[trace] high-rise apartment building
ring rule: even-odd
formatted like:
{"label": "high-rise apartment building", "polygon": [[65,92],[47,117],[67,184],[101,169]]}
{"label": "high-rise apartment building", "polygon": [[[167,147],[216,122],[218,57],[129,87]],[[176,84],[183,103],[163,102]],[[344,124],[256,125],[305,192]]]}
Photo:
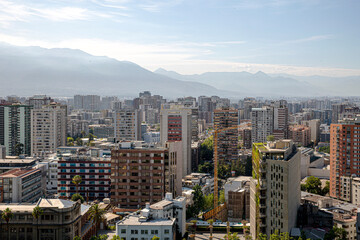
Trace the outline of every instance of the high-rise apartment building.
{"label": "high-rise apartment building", "polygon": [[74,109],[79,109],[95,111],[96,110],[100,110],[101,105],[100,96],[96,95],[75,95],[74,98]]}
{"label": "high-rise apartment building", "polygon": [[181,142],[170,142],[165,144],[165,148],[134,147],[129,145],[127,149],[123,144],[119,150],[112,150],[111,165],[111,200],[114,205],[123,208],[135,208],[144,207],[147,202],[154,203],[159,201],[164,197],[166,192],[169,192],[176,196],[180,195],[182,191],[182,149]]}
{"label": "high-rise apartment building", "polygon": [[139,113],[139,110],[133,109],[135,110],[127,109],[123,109],[115,112],[114,121],[114,135],[115,139],[117,142],[122,141],[134,141],[141,140],[141,121]]}
{"label": "high-rise apartment building", "polygon": [[262,142],[266,142],[268,136],[273,134],[274,126],[274,122],[273,118],[274,116],[273,111],[275,110],[271,107],[267,106],[263,106],[262,108],[252,108],[251,115],[252,133],[251,131],[252,143]]}
{"label": "high-rise apartment building", "polygon": [[56,152],[56,148],[62,146],[66,146],[67,120],[67,109],[66,105],[62,105],[57,103],[52,103],[48,105],[44,105],[39,109],[33,109],[32,113],[31,126],[31,130],[32,136],[31,140],[32,146],[32,155],[41,155]]}
{"label": "high-rise apartment building", "polygon": [[279,140],[279,141],[264,143],[253,143],[253,170],[254,174],[250,184],[250,231],[253,239],[258,239],[260,232],[269,236],[276,231],[283,232],[290,232],[292,227],[296,227],[297,213],[300,202],[301,193],[300,188],[300,153],[291,140]]}
{"label": "high-rise apartment building", "polygon": [[313,120],[302,121],[301,124],[309,127],[310,129],[310,138],[312,142],[314,142],[315,145],[319,142],[320,138],[320,120],[318,119],[311,119]]}
{"label": "high-rise apartment building", "polygon": [[[238,144],[239,132],[237,128],[236,129],[232,129],[219,132],[217,141],[218,145],[217,147],[218,151],[218,162],[232,162],[238,160]],[[214,126],[215,130],[219,130],[231,127],[235,127],[238,126],[238,111],[235,109],[225,108],[223,109],[218,109],[214,110]]]}
{"label": "high-rise apartment building", "polygon": [[[61,199],[70,199],[73,194],[78,193],[84,197],[84,199],[88,199],[91,201],[110,197],[110,185],[111,163],[111,158],[101,156],[101,151],[98,149],[83,149],[79,148],[75,154],[65,154],[61,155],[58,161],[58,192]],[[78,185],[78,189],[76,189],[76,185],[72,182],[73,177],[78,175],[82,178],[82,182]]]}
{"label": "high-rise apartment building", "polygon": [[282,100],[278,101],[273,104],[274,110],[274,127],[273,134],[276,140],[281,139],[288,139],[289,135],[288,137],[289,131],[288,133],[289,125],[289,114],[288,110],[287,103],[285,100]]}
{"label": "high-rise apartment building", "polygon": [[43,105],[48,105],[55,101],[50,97],[45,96],[47,95],[35,95],[26,100],[26,105],[29,105],[33,107],[33,109],[41,109]]}
{"label": "high-rise apartment building", "polygon": [[6,148],[6,155],[13,156],[23,154],[31,155],[31,111],[32,107],[27,105],[13,104],[11,105],[0,105],[0,145],[4,145]]}
{"label": "high-rise apartment building", "polygon": [[290,126],[290,132],[289,136],[294,142],[294,143],[298,144],[302,146],[307,146],[311,143],[311,139],[310,128],[306,126],[300,125],[293,125],[295,126]]}
{"label": "high-rise apartment building", "polygon": [[164,144],[167,142],[182,141],[183,161],[183,167],[182,165],[183,176],[191,173],[191,149],[192,125],[192,121],[191,117],[192,111],[191,109],[174,106],[170,109],[162,109],[160,115],[160,135],[161,143]]}
{"label": "high-rise apartment building", "polygon": [[348,119],[341,121],[337,124],[331,124],[330,131],[330,196],[338,199],[347,200],[351,199],[350,192],[350,187],[346,184],[347,177],[355,176],[359,177],[360,175],[360,118],[357,117],[353,119]]}

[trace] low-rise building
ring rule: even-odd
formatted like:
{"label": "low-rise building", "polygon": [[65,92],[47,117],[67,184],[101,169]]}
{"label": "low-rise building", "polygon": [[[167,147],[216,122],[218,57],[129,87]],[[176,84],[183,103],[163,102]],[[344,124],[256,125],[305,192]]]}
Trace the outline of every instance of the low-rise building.
{"label": "low-rise building", "polygon": [[0,191],[1,195],[0,198],[0,202],[11,203],[20,203],[27,202],[29,203],[37,201],[46,191],[46,185],[45,187],[46,180],[46,176],[44,176],[41,169],[33,168],[16,168],[0,174]]}
{"label": "low-rise building", "polygon": [[213,193],[214,191],[214,178],[209,175],[211,174],[203,173],[191,173],[190,175],[186,175],[182,180],[182,186],[188,188],[192,188],[196,186],[197,185],[199,185],[202,189],[203,194],[207,195]]}
{"label": "low-rise building", "polygon": [[233,222],[241,222],[241,220],[245,220],[249,221],[250,215],[250,181],[251,177],[240,176],[236,178],[229,178],[224,186],[225,202],[226,202],[227,208],[228,221]]}
{"label": "low-rise building", "polygon": [[32,167],[36,165],[36,159],[31,157],[17,156],[7,156],[4,158],[0,159],[0,173],[2,173],[10,170],[15,168],[19,168]]}
{"label": "low-rise building", "polygon": [[[12,211],[13,215],[9,222],[8,227],[11,231],[6,231],[3,223],[0,239],[26,240],[47,239],[71,240],[76,236],[81,236],[81,228],[80,221],[81,217],[80,204],[81,203],[58,199],[40,199],[37,203],[31,204],[21,203],[23,204],[0,204],[0,211],[3,212],[7,207]],[[36,220],[32,215],[33,209],[38,206],[43,210],[43,214]]]}
{"label": "low-rise building", "polygon": [[186,201],[184,197],[180,197],[173,199],[171,193],[167,193],[165,199],[152,205],[146,203],[146,207],[142,210],[129,215],[124,218],[116,224],[116,234],[122,239],[137,239],[150,240],[155,236],[156,236],[163,240],[172,240],[179,236],[181,240],[186,231],[185,226],[186,228]]}

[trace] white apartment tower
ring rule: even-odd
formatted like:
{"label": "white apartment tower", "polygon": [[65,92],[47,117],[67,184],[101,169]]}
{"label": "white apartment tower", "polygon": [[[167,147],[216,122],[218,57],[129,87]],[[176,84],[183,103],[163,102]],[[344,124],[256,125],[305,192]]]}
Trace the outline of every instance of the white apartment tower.
{"label": "white apartment tower", "polygon": [[252,130],[251,135],[252,139],[252,143],[265,142],[266,142],[268,136],[273,134],[274,127],[273,120],[274,115],[273,111],[274,111],[273,107],[265,106],[261,107],[263,108],[252,108],[251,116]]}
{"label": "white apartment tower", "polygon": [[56,152],[56,148],[66,145],[67,116],[67,107],[58,103],[52,103],[48,105],[43,105],[41,109],[33,109],[32,113],[31,122],[31,130],[32,136],[31,140],[32,150],[32,155],[42,156],[42,155]]}
{"label": "white apartment tower", "polygon": [[139,110],[121,109],[123,110],[119,110],[115,111],[114,122],[114,135],[115,139],[117,142],[122,141],[136,141],[141,140],[141,120],[139,112]]}
{"label": "white apartment tower", "polygon": [[180,106],[172,106],[171,109],[162,109],[160,115],[160,140],[163,145],[167,142],[180,141],[182,142],[183,156],[183,176],[187,175],[191,173],[191,148],[192,126],[192,110],[188,108],[183,108]]}
{"label": "white apartment tower", "polygon": [[264,143],[253,143],[253,153],[252,157],[253,165],[253,177],[250,182],[250,231],[253,239],[257,239],[260,233],[265,234],[269,236],[276,231],[283,232],[290,232],[292,228],[296,226],[297,212],[300,205],[301,192],[300,189],[300,151],[297,150],[292,140],[279,140],[279,141]]}

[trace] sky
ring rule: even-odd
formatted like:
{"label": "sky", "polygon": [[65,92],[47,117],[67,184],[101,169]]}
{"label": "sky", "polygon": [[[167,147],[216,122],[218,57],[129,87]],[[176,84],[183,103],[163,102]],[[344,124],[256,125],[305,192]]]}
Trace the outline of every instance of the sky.
{"label": "sky", "polygon": [[258,71],[269,73],[284,73],[302,76],[316,75],[333,76],[343,76],[360,75],[360,0],[160,0],[56,0],[0,0],[0,42],[21,46],[38,46],[48,48],[68,48],[79,49],[97,56],[106,56],[135,63],[152,71],[161,68],[185,74],[200,74],[204,72],[233,72],[246,71],[254,73]]}

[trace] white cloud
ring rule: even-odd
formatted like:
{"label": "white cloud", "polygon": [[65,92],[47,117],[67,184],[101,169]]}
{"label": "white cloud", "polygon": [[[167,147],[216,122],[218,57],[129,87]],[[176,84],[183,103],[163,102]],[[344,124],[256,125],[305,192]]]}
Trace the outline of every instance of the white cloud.
{"label": "white cloud", "polygon": [[327,76],[347,76],[360,75],[360,69],[329,68],[321,67],[310,67],[267,64],[257,64],[231,61],[213,60],[204,59],[204,56],[212,52],[202,46],[196,46],[196,44],[186,43],[150,44],[143,44],[115,41],[111,41],[100,39],[73,39],[57,42],[50,42],[39,40],[33,40],[17,36],[13,36],[4,34],[0,34],[0,41],[19,46],[38,46],[48,48],[66,48],[79,49],[96,56],[107,56],[122,61],[124,60],[133,62],[150,70],[154,70],[161,67],[184,74],[199,74],[205,72],[232,72],[247,71],[253,73],[260,71],[268,73],[284,73],[302,76],[320,75]]}
{"label": "white cloud", "polygon": [[326,40],[334,38],[334,36],[332,35],[315,35],[317,36],[313,36],[306,38],[298,39],[290,41],[287,42],[291,43],[297,43],[310,42],[317,41]]}

